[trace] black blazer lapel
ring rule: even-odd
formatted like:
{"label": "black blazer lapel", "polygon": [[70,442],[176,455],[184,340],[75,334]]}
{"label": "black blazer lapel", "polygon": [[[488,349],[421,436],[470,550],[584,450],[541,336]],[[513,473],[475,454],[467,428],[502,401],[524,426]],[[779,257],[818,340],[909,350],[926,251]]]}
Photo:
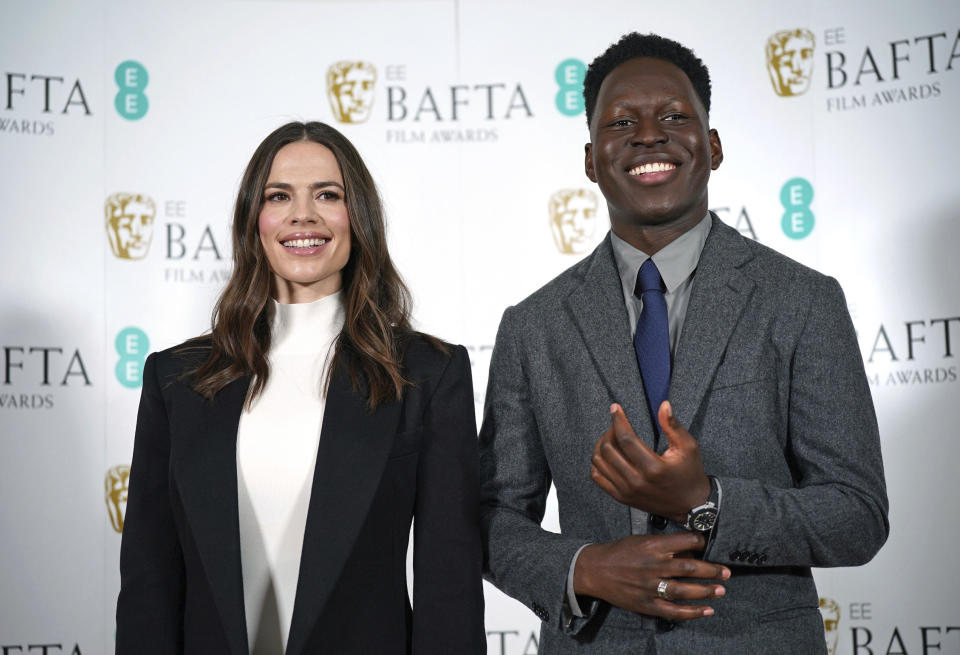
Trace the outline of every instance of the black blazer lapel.
{"label": "black blazer lapel", "polygon": [[[697,267],[684,323],[675,355],[669,395],[676,415],[682,425],[689,427],[706,394],[714,373],[722,360],[727,344],[754,289],[754,282],[738,269],[754,257],[744,239],[733,229],[725,225],[714,214],[712,228],[705,243]],[[668,447],[664,441],[662,449]]]}
{"label": "black blazer lapel", "polygon": [[338,366],[333,375],[328,391],[308,512],[294,609],[286,653],[293,655],[301,653],[315,624],[328,600],[361,528],[380,482],[399,422],[401,403],[393,402],[382,405],[373,413],[367,411],[365,394],[354,392],[348,375],[342,366]]}
{"label": "black blazer lapel", "polygon": [[182,496],[184,511],[204,567],[232,652],[236,655],[249,654],[245,616],[239,534],[236,441],[238,425],[249,382],[249,378],[242,378],[230,384],[218,393],[211,404],[194,392],[185,390],[179,399],[177,426],[191,426],[179,435],[172,447],[171,466]]}

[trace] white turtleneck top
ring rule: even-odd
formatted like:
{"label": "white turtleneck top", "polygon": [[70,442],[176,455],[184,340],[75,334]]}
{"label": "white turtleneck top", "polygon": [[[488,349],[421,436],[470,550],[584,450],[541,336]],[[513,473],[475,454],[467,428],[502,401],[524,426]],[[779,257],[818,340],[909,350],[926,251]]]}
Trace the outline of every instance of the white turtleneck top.
{"label": "white turtleneck top", "polygon": [[344,323],[341,291],[317,301],[297,304],[275,304],[271,348],[268,356],[270,375],[263,391],[249,410],[245,409],[240,418],[237,437],[237,461],[240,543],[245,607],[249,644],[252,655],[282,653],[286,648],[296,591],[307,514],[325,404],[323,388],[332,355],[332,346]]}

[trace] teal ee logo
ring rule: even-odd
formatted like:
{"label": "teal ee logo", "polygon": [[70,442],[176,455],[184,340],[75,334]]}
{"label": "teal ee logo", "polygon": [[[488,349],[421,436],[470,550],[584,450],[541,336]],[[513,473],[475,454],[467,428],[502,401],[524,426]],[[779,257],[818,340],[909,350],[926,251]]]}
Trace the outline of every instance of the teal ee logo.
{"label": "teal ee logo", "polygon": [[128,120],[139,120],[145,116],[149,107],[149,102],[144,90],[149,82],[149,78],[146,68],[138,62],[133,60],[128,60],[123,62],[116,68],[114,77],[119,90],[115,96],[114,103],[116,110],[120,116]]}
{"label": "teal ee logo", "polygon": [[115,349],[120,356],[115,368],[115,373],[118,381],[124,386],[132,389],[139,388],[142,384],[142,373],[145,360],[149,352],[149,339],[144,331],[136,327],[126,327],[118,333],[115,340]]}
{"label": "teal ee logo", "polygon": [[578,59],[573,58],[562,61],[555,70],[555,79],[559,87],[555,100],[556,108],[563,114],[567,116],[575,116],[583,113],[585,109],[583,95],[583,84],[586,71],[586,65]]}
{"label": "teal ee logo", "polygon": [[783,231],[789,238],[798,240],[807,237],[814,230],[815,219],[810,207],[814,194],[812,185],[806,179],[797,177],[787,181],[781,189],[780,197],[781,203],[785,210],[781,223]]}

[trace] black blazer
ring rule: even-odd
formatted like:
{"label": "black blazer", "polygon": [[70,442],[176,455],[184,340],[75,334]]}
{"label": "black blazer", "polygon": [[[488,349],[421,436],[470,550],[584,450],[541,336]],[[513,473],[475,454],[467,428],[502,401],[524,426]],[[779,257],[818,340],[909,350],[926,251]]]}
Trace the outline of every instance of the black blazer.
{"label": "black blazer", "polygon": [[[353,391],[346,370],[336,368],[329,387],[307,517],[301,563],[287,650],[287,654],[468,654],[485,652],[478,510],[477,443],[469,359],[462,345],[444,354],[419,337],[410,342],[404,359],[405,375],[414,382],[400,401],[386,404],[367,412],[364,395]],[[209,402],[177,378],[197,360],[174,349],[152,354],[145,363],[120,558],[121,586],[117,609],[117,654],[249,654],[239,544],[236,448],[237,428],[249,382],[245,377],[225,387]],[[407,594],[406,556],[411,520],[414,516],[414,603],[411,609]]]}

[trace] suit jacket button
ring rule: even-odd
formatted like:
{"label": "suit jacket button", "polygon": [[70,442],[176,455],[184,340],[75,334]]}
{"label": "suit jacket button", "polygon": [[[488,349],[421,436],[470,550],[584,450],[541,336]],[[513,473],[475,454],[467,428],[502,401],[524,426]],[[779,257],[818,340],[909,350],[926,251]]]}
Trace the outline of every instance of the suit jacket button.
{"label": "suit jacket button", "polygon": [[762,564],[766,562],[767,560],[767,556],[764,552],[764,554],[760,554],[759,559],[759,563]]}
{"label": "suit jacket button", "polygon": [[675,622],[658,616],[656,623],[658,630],[662,632],[667,632],[672,631],[675,627]]}
{"label": "suit jacket button", "polygon": [[650,524],[657,530],[664,530],[668,524],[668,520],[664,517],[659,515],[651,514],[648,519]]}
{"label": "suit jacket button", "polygon": [[732,551],[729,555],[730,559],[734,561],[739,561],[741,558],[741,552],[739,551]]}
{"label": "suit jacket button", "polygon": [[747,559],[748,563],[752,564],[756,564],[759,560],[759,555],[756,553],[750,553]]}
{"label": "suit jacket button", "polygon": [[549,612],[540,605],[535,603],[533,607],[534,612],[538,618],[545,622],[549,622]]}

